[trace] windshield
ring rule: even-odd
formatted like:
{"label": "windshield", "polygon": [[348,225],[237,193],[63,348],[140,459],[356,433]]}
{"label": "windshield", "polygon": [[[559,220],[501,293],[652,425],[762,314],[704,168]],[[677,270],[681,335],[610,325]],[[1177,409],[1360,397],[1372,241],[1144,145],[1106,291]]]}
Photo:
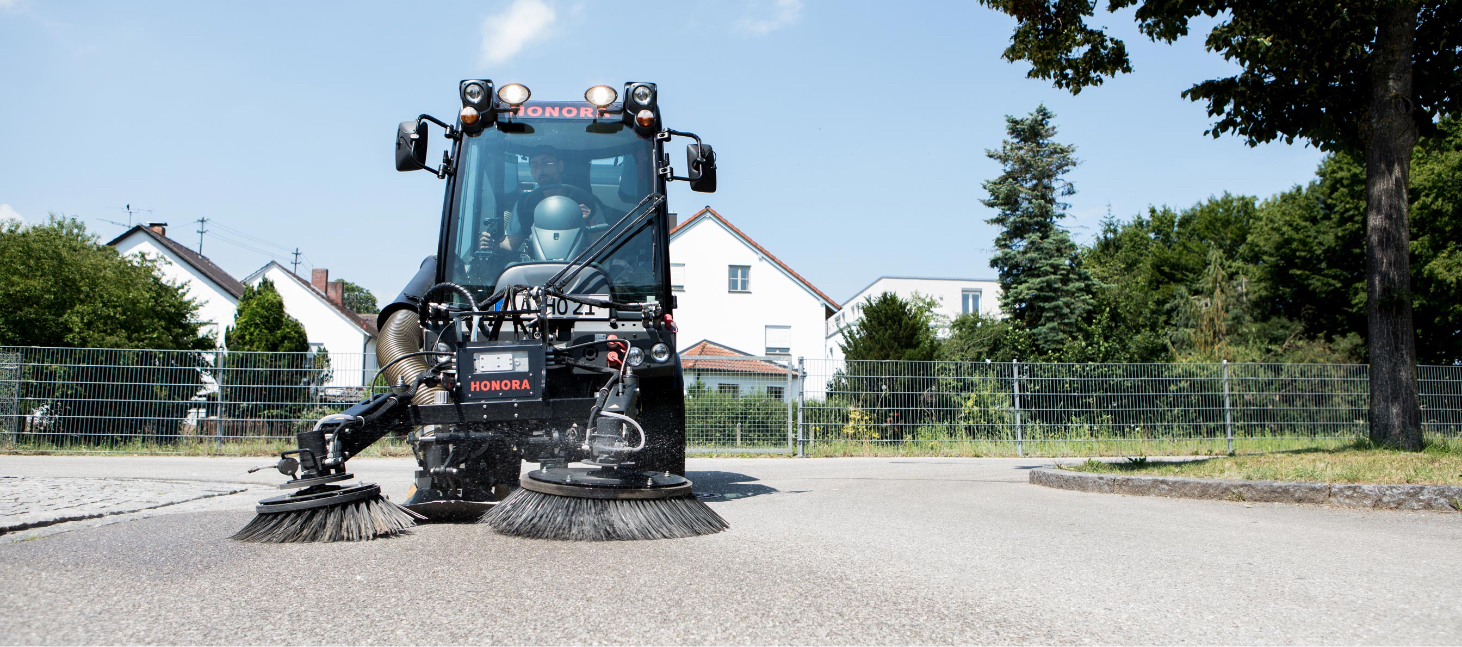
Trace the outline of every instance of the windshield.
{"label": "windshield", "polygon": [[[540,284],[618,221],[653,190],[652,141],[641,138],[622,123],[595,122],[585,119],[519,119],[512,123],[500,123],[475,136],[464,137],[458,162],[447,280],[469,288],[479,300],[493,293],[503,277],[514,284]],[[658,262],[653,245],[657,214],[636,228],[635,233],[594,261],[570,288],[570,292],[608,294],[618,302],[642,302],[654,299],[659,281]]]}

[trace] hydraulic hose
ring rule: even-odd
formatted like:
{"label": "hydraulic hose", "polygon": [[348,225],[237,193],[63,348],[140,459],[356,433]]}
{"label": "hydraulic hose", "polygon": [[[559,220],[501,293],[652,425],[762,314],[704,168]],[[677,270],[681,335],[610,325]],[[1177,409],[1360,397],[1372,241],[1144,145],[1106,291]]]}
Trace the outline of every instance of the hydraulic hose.
{"label": "hydraulic hose", "polygon": [[[405,357],[411,354],[421,352],[421,332],[418,315],[414,310],[400,309],[390,315],[378,335],[376,352],[378,365],[386,368],[383,373],[388,383],[393,385],[403,381],[409,382],[422,372],[431,368],[432,364],[424,355]],[[420,388],[412,399],[412,404],[423,405],[446,403],[447,392],[438,386]]]}

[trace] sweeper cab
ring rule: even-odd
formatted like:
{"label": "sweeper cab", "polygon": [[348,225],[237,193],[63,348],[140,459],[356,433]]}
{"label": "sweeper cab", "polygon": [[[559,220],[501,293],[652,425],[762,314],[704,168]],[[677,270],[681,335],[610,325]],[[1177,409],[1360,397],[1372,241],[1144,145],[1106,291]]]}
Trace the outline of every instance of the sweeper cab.
{"label": "sweeper cab", "polygon": [[[262,541],[367,538],[397,532],[415,520],[483,520],[499,531],[528,536],[579,539],[625,539],[702,534],[726,528],[723,521],[691,495],[685,469],[684,383],[678,356],[670,273],[667,183],[682,180],[701,193],[716,189],[716,154],[694,134],[664,127],[655,83],[626,83],[621,93],[608,86],[594,86],[578,101],[531,101],[528,87],[474,78],[460,82],[458,119],[451,125],[427,114],[399,125],[394,158],[398,171],[425,170],[446,181],[438,245],[399,295],[378,314],[377,360],[389,390],[318,422],[276,465],[294,492],[260,502],[257,518],[235,538]],[[381,498],[375,484],[348,485],[347,460],[388,434],[408,439],[418,463],[413,490],[401,509]],[[607,511],[630,516],[680,515],[680,523],[577,523],[573,515],[602,516]],[[428,164],[428,139],[434,124],[450,143],[438,166]],[[684,172],[676,171],[666,147],[675,137],[687,140]],[[385,240],[380,254],[411,254]],[[315,520],[330,513],[345,522]],[[538,464],[524,475],[524,460]]]}

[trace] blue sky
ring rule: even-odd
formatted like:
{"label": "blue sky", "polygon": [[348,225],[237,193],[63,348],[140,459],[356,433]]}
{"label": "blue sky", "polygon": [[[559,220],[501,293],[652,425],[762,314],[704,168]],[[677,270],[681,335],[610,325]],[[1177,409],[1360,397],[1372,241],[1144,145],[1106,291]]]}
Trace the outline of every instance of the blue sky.
{"label": "blue sky", "polygon": [[[1129,12],[1097,19],[1126,38],[1136,71],[1074,97],[1000,59],[1014,21],[973,2],[887,2],[788,0],[635,2],[524,0],[403,4],[0,1],[0,215],[42,222],[49,211],[82,217],[105,241],[121,231],[129,202],[142,220],[167,221],[171,237],[197,247],[197,218],[211,218],[202,251],[239,278],[298,246],[311,266],[364,285],[384,302],[392,298],[435,245],[443,184],[426,173],[396,173],[390,158],[396,123],[426,111],[447,121],[455,115],[457,81],[470,77],[525,83],[538,99],[579,99],[589,85],[657,81],[668,126],[696,132],[716,147],[720,162],[720,192],[697,195],[676,183],[670,201],[683,218],[707,204],[839,301],[880,275],[988,278],[992,238],[980,183],[1000,173],[983,152],[1001,143],[1005,114],[1025,114],[1043,102],[1055,112],[1061,141],[1075,145],[1082,165],[1069,176],[1077,187],[1067,225],[1079,241],[1089,240],[1107,211],[1125,220],[1153,205],[1187,206],[1222,191],[1265,196],[1310,179],[1322,154],[1313,148],[1279,143],[1250,148],[1234,137],[1208,138],[1205,106],[1178,97],[1184,88],[1232,69],[1194,35],[1172,46],[1152,44],[1135,32]],[[430,158],[438,159],[444,140],[437,137]]]}

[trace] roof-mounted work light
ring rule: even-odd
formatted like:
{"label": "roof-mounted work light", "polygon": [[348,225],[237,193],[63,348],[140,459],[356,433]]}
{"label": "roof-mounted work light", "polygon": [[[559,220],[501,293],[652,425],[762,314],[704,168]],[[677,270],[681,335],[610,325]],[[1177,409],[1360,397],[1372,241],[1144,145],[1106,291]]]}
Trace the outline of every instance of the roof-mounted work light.
{"label": "roof-mounted work light", "polygon": [[470,134],[475,134],[494,122],[496,116],[493,108],[493,81],[485,80],[463,80],[460,85],[460,95],[463,106],[459,114],[460,120],[464,131]]}
{"label": "roof-mounted work light", "polygon": [[526,103],[531,96],[531,92],[525,85],[515,83],[505,85],[499,89],[497,95],[500,100],[511,107],[516,108]]}
{"label": "roof-mounted work light", "polygon": [[618,98],[618,93],[612,88],[606,85],[600,85],[589,88],[584,95],[586,101],[593,105],[601,111],[607,110]]}

